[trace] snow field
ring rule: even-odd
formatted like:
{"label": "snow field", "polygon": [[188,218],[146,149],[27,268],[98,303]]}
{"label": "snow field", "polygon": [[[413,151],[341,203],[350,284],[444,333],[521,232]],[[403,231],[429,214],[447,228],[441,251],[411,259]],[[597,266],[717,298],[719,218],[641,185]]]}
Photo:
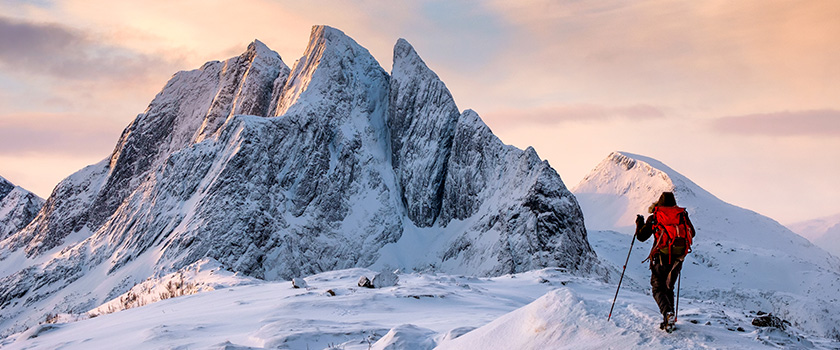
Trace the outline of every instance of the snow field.
{"label": "snow field", "polygon": [[[652,298],[644,290],[623,286],[611,321],[605,321],[616,286],[584,278],[568,275],[556,269],[546,269],[492,278],[484,278],[422,273],[400,274],[400,283],[394,287],[370,289],[355,286],[360,276],[372,276],[377,272],[367,269],[349,269],[318,274],[305,279],[310,288],[295,290],[290,282],[267,282],[229,287],[218,285],[218,290],[168,299],[144,306],[73,322],[73,317],[62,317],[68,323],[44,324],[0,341],[4,349],[54,348],[73,349],[111,348],[287,349],[599,349],[703,349],[836,348],[840,343],[804,334],[793,326],[783,330],[756,327],[749,324],[755,313],[711,301],[683,297],[677,332],[670,334],[658,330],[659,316]],[[210,275],[198,273],[193,277],[204,278]]]}

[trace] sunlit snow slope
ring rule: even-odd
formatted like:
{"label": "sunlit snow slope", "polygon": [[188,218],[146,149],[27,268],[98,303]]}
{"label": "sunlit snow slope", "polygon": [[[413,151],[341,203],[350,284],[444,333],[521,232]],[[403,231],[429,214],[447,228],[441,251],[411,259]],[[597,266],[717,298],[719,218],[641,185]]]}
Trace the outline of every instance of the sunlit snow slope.
{"label": "sunlit snow slope", "polygon": [[[815,334],[840,338],[840,260],[769,218],[722,201],[682,175],[658,161],[647,157],[621,152],[613,152],[573,189],[583,209],[587,226],[590,230],[590,241],[600,256],[619,266],[623,265],[633,232],[633,221],[636,214],[649,215],[647,209],[663,191],[674,191],[679,206],[685,206],[697,230],[693,252],[687,257],[682,280],[683,296],[719,301],[746,309],[770,311]],[[651,246],[651,241],[643,243],[636,242],[627,273],[641,285],[647,286],[649,272],[642,262]]]}

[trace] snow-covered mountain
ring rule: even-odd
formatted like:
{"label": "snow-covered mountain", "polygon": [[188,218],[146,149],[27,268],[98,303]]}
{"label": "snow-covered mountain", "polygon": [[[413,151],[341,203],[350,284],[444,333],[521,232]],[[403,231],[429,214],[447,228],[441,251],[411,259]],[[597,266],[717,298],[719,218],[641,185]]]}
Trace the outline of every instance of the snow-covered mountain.
{"label": "snow-covered mountain", "polygon": [[808,239],[817,246],[839,257],[840,257],[840,214],[831,216],[799,222],[787,225],[792,231]]}
{"label": "snow-covered mountain", "polygon": [[[765,310],[781,316],[802,328],[821,335],[840,339],[840,259],[817,247],[772,219],[722,201],[674,170],[651,158],[622,152],[613,152],[573,189],[584,212],[591,242],[600,256],[619,266],[624,262],[633,232],[633,222],[637,214],[648,215],[647,209],[665,190],[674,192],[679,206],[686,207],[697,232],[692,253],[687,257],[682,280],[683,296],[721,302],[747,310]],[[646,264],[637,263],[647,257],[651,242],[636,243],[627,273],[642,286],[646,286],[649,275]]]}
{"label": "snow-covered mountain", "polygon": [[35,218],[38,212],[44,204],[44,200],[33,193],[19,186],[16,186],[4,178],[0,176],[0,240],[1,240],[23,228]]}
{"label": "snow-covered mountain", "polygon": [[82,314],[127,293],[133,286],[193,268],[198,261],[212,261],[224,269],[259,279],[275,280],[352,267],[384,268],[494,276],[556,265],[576,274],[608,275],[589,246],[579,205],[555,171],[530,148],[523,150],[503,144],[471,109],[460,113],[446,87],[405,40],[396,42],[392,74],[387,74],[369,52],[339,30],[316,25],[304,54],[290,69],[275,52],[255,40],[241,56],[207,63],[197,70],[176,73],[145,110],[124,131],[110,157],[77,172],[60,183],[32,223],[0,242],[0,336],[19,331],[42,321],[46,313]]}

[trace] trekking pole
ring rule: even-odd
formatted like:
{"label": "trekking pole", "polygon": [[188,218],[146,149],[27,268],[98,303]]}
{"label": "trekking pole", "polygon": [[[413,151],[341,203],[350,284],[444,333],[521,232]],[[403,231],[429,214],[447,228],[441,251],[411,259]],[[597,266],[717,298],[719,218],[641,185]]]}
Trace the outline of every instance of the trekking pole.
{"label": "trekking pole", "polygon": [[681,272],[678,277],[677,290],[676,304],[675,308],[674,323],[676,323],[677,322],[679,305],[680,284],[681,280]]}
{"label": "trekking pole", "polygon": [[608,317],[608,321],[610,320],[614,307],[620,288],[626,268],[627,264],[628,264],[630,255],[632,251],[633,246],[635,242],[635,237],[636,237],[635,233],[634,233],[628,253],[621,275],[616,292],[614,298]]}

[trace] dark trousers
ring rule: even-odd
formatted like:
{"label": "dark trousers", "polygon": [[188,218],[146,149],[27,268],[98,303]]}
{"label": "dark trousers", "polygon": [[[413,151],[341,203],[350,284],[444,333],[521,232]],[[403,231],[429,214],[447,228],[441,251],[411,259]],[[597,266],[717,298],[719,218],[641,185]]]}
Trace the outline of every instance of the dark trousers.
{"label": "dark trousers", "polygon": [[674,288],[682,266],[682,261],[675,258],[670,263],[667,255],[656,255],[651,261],[650,267],[651,271],[651,278],[652,294],[659,308],[662,316],[669,312],[674,312]]}

